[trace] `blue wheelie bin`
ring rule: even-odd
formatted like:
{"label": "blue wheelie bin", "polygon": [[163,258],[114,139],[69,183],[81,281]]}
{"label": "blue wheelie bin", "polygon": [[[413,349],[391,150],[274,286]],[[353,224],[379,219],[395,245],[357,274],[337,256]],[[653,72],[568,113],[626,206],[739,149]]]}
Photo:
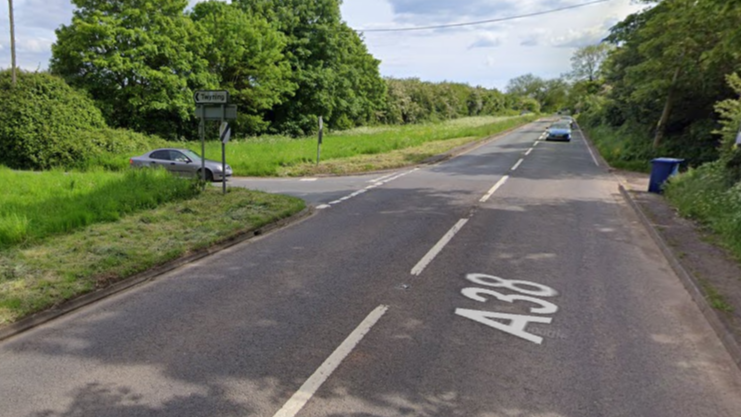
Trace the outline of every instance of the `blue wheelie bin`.
{"label": "blue wheelie bin", "polygon": [[669,158],[657,158],[652,160],[652,167],[649,184],[648,192],[661,193],[663,184],[672,176],[678,173],[679,166],[685,159]]}

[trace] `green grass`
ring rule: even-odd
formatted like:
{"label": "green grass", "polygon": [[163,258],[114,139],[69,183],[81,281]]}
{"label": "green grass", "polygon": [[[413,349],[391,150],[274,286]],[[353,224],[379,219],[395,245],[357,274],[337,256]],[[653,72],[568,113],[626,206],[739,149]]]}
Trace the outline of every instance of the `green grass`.
{"label": "green grass", "polygon": [[[337,169],[337,160],[384,154],[400,150],[419,147],[429,143],[464,138],[472,141],[492,135],[536,119],[536,116],[509,117],[482,116],[458,119],[445,122],[415,125],[366,127],[326,134],[323,141],[321,152],[321,162],[332,162]],[[226,160],[233,168],[235,176],[277,176],[302,175],[306,172],[305,165],[315,163],[317,154],[317,140],[315,136],[299,139],[282,136],[264,136],[255,138],[233,139],[226,147]],[[135,155],[107,155],[99,157],[98,164],[113,169],[122,170],[128,168],[128,158]],[[221,143],[211,140],[206,142],[206,155],[208,159],[221,160]],[[171,142],[167,145],[174,147],[186,147],[200,154],[200,142]],[[352,163],[354,172],[378,169],[375,165],[371,164],[363,168]],[[335,168],[334,173],[349,173],[352,171],[339,171]],[[147,149],[142,149],[139,154],[144,153]],[[415,162],[407,160],[407,164]]]}
{"label": "green grass", "polygon": [[221,195],[221,190],[210,189],[189,200],[171,202],[156,208],[121,217],[118,222],[100,223],[63,235],[54,236],[34,245],[16,246],[0,250],[0,326],[9,324],[29,315],[99,288],[105,287],[124,278],[239,234],[292,215],[305,207],[304,201],[296,198],[240,189],[230,189],[226,196]]}
{"label": "green grass", "polygon": [[646,138],[639,138],[623,129],[615,129],[606,126],[590,127],[581,126],[583,130],[595,145],[602,156],[608,163],[611,167],[631,171],[642,172],[646,173],[650,171],[650,162],[653,157],[653,153],[650,147],[652,143]]}
{"label": "green grass", "polygon": [[732,313],[734,309],[725,299],[707,280],[701,279],[700,283],[706,295],[707,300],[710,302],[712,308],[724,312],[728,313]]}
{"label": "green grass", "polygon": [[665,187],[665,196],[678,210],[681,215],[695,219],[708,226],[717,236],[720,243],[731,251],[736,258],[741,260],[741,182],[734,185],[729,183],[724,173],[722,163],[716,162],[703,165],[671,179]]}
{"label": "green grass", "polygon": [[58,171],[34,172],[13,171],[0,166],[0,250],[16,244],[30,244],[50,236],[67,233],[94,223],[116,221],[126,214],[156,207],[165,202],[192,197],[200,191],[195,182],[182,180],[160,170],[131,170],[124,173],[103,172],[69,173]]}

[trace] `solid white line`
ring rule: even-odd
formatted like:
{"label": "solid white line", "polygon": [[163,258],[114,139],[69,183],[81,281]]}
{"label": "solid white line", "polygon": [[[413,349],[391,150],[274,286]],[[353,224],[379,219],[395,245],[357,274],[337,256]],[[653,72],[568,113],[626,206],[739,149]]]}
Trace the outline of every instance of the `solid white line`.
{"label": "solid white line", "polygon": [[523,163],[524,159],[522,158],[520,159],[519,159],[517,163],[513,166],[511,170],[514,171]]}
{"label": "solid white line", "polygon": [[412,268],[411,273],[413,275],[420,275],[425,268],[447,244],[463,226],[467,223],[468,219],[461,219],[440,239],[416,265]]}
{"label": "solid white line", "polygon": [[480,202],[484,203],[508,180],[509,176],[507,175],[506,175],[499,180],[480,200]]}
{"label": "solid white line", "polygon": [[533,144],[533,147],[529,148],[527,152],[526,150],[525,156],[528,156],[534,149],[535,144],[534,146]]}
{"label": "solid white line", "polygon": [[299,389],[284,405],[273,417],[294,417],[305,405],[312,397],[320,387],[336,369],[340,364],[352,351],[363,338],[385,313],[389,307],[385,305],[380,305],[369,314],[360,324],[342,343],[306,381]]}
{"label": "solid white line", "polygon": [[596,157],[588,143],[587,143],[585,139],[585,144],[595,164],[595,165],[599,167],[599,163]]}
{"label": "solid white line", "polygon": [[333,205],[338,204],[342,202],[342,200],[336,200],[328,203],[329,205]]}

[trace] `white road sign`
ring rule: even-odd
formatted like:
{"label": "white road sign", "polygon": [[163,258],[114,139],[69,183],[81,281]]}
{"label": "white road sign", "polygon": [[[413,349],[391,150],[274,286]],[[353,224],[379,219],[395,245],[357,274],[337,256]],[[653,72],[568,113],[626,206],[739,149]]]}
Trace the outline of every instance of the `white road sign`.
{"label": "white road sign", "polygon": [[196,104],[227,104],[229,100],[229,95],[228,91],[222,90],[218,90],[214,91],[213,90],[209,91],[196,91],[194,94],[194,99]]}
{"label": "white road sign", "polygon": [[227,122],[223,122],[220,126],[220,139],[225,145],[230,139],[231,133],[231,129]]}

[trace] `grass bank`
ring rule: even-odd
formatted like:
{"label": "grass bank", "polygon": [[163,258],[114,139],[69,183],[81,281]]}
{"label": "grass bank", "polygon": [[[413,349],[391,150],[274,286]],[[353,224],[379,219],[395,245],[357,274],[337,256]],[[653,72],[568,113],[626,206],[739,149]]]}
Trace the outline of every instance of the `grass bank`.
{"label": "grass bank", "polygon": [[740,262],[741,260],[741,182],[734,184],[729,183],[721,162],[714,162],[703,165],[671,179],[665,188],[665,196],[678,210],[681,215],[695,219],[706,225],[718,235],[721,244],[729,249]]}
{"label": "grass bank", "polygon": [[[227,162],[232,166],[235,176],[292,176],[319,173],[351,173],[390,168],[416,163],[436,153],[445,152],[461,144],[484,138],[537,119],[537,116],[511,117],[482,116],[457,119],[444,122],[414,125],[367,127],[326,134],[323,140],[320,167],[315,167],[317,152],[317,140],[315,136],[298,139],[284,136],[265,136],[254,138],[233,139],[226,147]],[[128,158],[135,155],[103,155],[97,161],[98,165],[117,170],[128,170]],[[221,143],[211,140],[206,143],[206,155],[208,159],[221,160]],[[188,148],[200,154],[200,142],[169,142],[167,146]],[[141,149],[137,154],[144,153],[147,149]],[[383,154],[389,157],[378,157]]]}
{"label": "grass bank", "polygon": [[30,172],[13,171],[0,166],[0,250],[9,246],[26,243],[31,244],[50,236],[66,233],[95,223],[114,221],[127,214],[156,207],[166,202],[193,197],[200,192],[195,182],[181,180],[161,170],[130,170],[124,173],[98,171],[82,173],[67,173],[60,171]]}
{"label": "grass bank", "polygon": [[171,202],[151,210],[142,211],[122,217],[116,222],[94,224],[67,234],[50,237],[35,245],[18,245],[0,250],[0,326],[9,324],[29,315],[91,291],[104,287],[134,274],[247,231],[252,230],[299,212],[306,205],[298,198],[232,188],[226,196],[220,195],[220,190],[209,189],[191,199]]}
{"label": "grass bank", "polygon": [[601,155],[612,167],[626,170],[646,173],[650,171],[650,161],[655,157],[655,153],[651,150],[651,142],[646,138],[637,137],[626,129],[616,129],[606,126],[588,127],[590,126],[580,126],[597,148]]}

